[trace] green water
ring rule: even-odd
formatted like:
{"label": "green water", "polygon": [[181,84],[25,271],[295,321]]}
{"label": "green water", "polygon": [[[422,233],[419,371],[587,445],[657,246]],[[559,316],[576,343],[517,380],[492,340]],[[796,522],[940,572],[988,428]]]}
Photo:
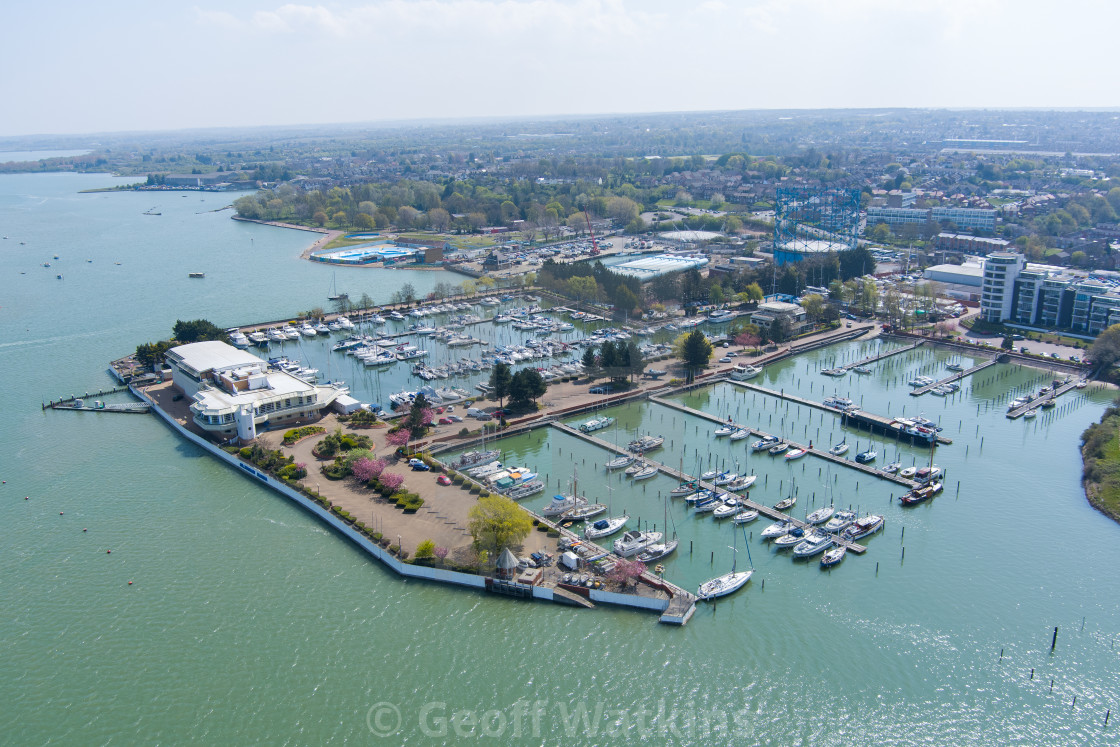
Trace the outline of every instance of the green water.
{"label": "green water", "polygon": [[[5,372],[0,499],[0,733],[9,744],[208,743],[489,743],[1114,744],[1116,723],[1103,728],[1105,710],[1120,705],[1117,526],[1088,507],[1080,490],[1077,437],[1110,397],[1086,389],[1034,421],[1007,421],[1000,398],[1038,379],[1039,372],[997,365],[952,398],[909,398],[906,378],[943,368],[947,353],[917,350],[879,365],[873,375],[834,381],[815,372],[835,359],[863,357],[875,344],[839,346],[769,368],[754,383],[817,399],[836,391],[881,414],[927,413],[956,441],[935,454],[948,473],[944,495],[907,511],[890,500],[897,487],[807,458],[789,465],[710,438],[712,424],[651,403],[614,408],[619,426],[596,435],[625,442],[641,429],[667,436],[658,460],[692,469],[697,462],[740,466],[760,476],[751,498],[773,502],[797,485],[798,513],[828,500],[886,515],[887,529],[831,573],[771,550],[758,540],[762,519],[735,540],[743,564],[747,546],[758,574],[747,588],[716,605],[704,605],[684,629],[657,625],[653,615],[608,609],[583,612],[399,580],[278,497],[203,455],[150,417],[39,411],[41,400],[109,385],[104,363],[144,340],[165,336],[175,319],[204,316],[222,324],[282,318],[323,303],[332,270],[297,260],[308,235],[230,221],[220,209],[230,195],[76,194],[114,181],[97,175],[0,176],[0,273],[0,364]],[[505,439],[506,456],[548,474],[551,489],[566,488],[575,466],[583,490],[662,529],[667,478],[605,489],[602,451],[556,431]],[[679,399],[687,405],[823,444],[843,437],[834,417],[719,384]],[[689,514],[677,501],[668,510],[683,547],[665,563],[667,577],[689,587],[731,566],[731,529]],[[423,291],[449,276],[363,269],[346,277],[346,291],[385,300],[406,279]],[[926,451],[886,444],[904,463],[925,463]],[[162,216],[141,215],[158,203]]]}

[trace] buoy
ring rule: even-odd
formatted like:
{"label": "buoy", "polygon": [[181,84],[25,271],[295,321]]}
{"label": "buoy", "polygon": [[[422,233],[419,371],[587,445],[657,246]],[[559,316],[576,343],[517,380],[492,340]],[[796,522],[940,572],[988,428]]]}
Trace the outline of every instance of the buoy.
{"label": "buoy", "polygon": [[87,532],[88,530],[87,528],[83,528],[83,532]]}
{"label": "buoy", "polygon": [[107,550],[107,554],[111,554],[111,550]]}
{"label": "buoy", "polygon": [[134,582],[130,580],[129,582],[128,580],[128,585],[132,585],[133,583]]}
{"label": "buoy", "polygon": [[25,500],[29,500],[29,496],[25,496]]}
{"label": "buoy", "polygon": [[64,512],[60,511],[60,516],[65,514],[64,513]]}

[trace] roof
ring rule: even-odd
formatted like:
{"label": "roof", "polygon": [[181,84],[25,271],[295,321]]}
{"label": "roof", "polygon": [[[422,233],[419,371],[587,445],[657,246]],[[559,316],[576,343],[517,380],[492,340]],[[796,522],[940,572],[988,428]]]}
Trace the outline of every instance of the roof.
{"label": "roof", "polygon": [[168,355],[183,367],[198,373],[213,369],[223,369],[248,365],[260,365],[264,363],[261,359],[247,352],[221,341],[204,341],[177,346],[168,350]]}
{"label": "roof", "polygon": [[757,310],[761,312],[784,313],[791,313],[799,311],[803,308],[797,304],[778,301],[763,302],[758,305]]}
{"label": "roof", "polygon": [[500,569],[511,569],[516,567],[518,563],[516,556],[515,557],[508,547],[503,549],[496,562],[496,567]]}

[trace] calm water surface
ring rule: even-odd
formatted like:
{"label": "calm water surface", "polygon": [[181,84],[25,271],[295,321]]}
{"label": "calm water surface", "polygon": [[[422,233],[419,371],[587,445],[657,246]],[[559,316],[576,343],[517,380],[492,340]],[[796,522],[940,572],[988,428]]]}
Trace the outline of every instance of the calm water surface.
{"label": "calm water surface", "polygon": [[[760,475],[751,497],[770,502],[796,490],[798,514],[828,502],[882,513],[888,528],[830,574],[775,552],[758,540],[762,520],[739,535],[662,497],[674,483],[660,476],[637,486],[603,478],[604,451],[553,430],[503,440],[506,456],[547,473],[551,490],[566,489],[574,470],[583,490],[648,524],[678,532],[683,546],[666,564],[668,577],[688,587],[731,566],[732,549],[759,570],[750,587],[716,605],[703,605],[685,629],[657,625],[652,615],[605,609],[582,612],[400,581],[281,499],[200,453],[150,417],[40,412],[41,400],[107,386],[106,361],[167,334],[175,319],[205,317],[223,325],[285,318],[323,303],[332,270],[297,260],[308,235],[229,221],[229,194],[77,194],[79,189],[115,183],[103,175],[0,176],[0,364],[8,377],[0,399],[6,426],[0,433],[0,599],[0,732],[10,744],[209,743],[489,743],[1114,744],[1116,723],[1103,729],[1104,712],[1120,704],[1118,668],[1120,529],[1087,506],[1080,488],[1077,437],[1110,397],[1087,389],[1034,421],[1008,421],[1003,414],[1008,393],[1041,383],[1039,371],[997,365],[950,398],[908,397],[908,377],[944,371],[948,353],[923,349],[881,362],[871,376],[833,380],[816,373],[821,366],[866,355],[879,343],[853,343],[769,367],[755,383],[819,400],[836,391],[883,415],[926,412],[955,440],[934,457],[948,472],[946,492],[928,504],[903,511],[894,486],[809,458],[788,464],[711,437],[712,424],[653,403],[611,408],[619,426],[596,434],[623,443],[640,431],[664,433],[668,442],[658,458],[672,465],[722,464]],[[677,398],[686,405],[822,445],[845,437],[835,417],[723,384]],[[362,270],[339,277],[339,287],[383,301],[406,280],[422,291],[457,278],[440,273]],[[876,440],[881,457],[925,464],[929,452]],[[1055,625],[1060,627],[1056,652],[1048,651]],[[377,382],[366,382],[364,395],[377,397]]]}

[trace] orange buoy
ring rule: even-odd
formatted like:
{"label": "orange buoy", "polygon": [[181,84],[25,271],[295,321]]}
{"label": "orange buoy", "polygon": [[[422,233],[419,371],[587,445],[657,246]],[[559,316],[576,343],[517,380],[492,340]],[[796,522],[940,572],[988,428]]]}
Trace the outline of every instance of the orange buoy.
{"label": "orange buoy", "polygon": [[134,582],[130,580],[129,582],[128,580],[128,585],[132,585],[133,583]]}
{"label": "orange buoy", "polygon": [[107,554],[111,554],[111,550],[107,550]]}

